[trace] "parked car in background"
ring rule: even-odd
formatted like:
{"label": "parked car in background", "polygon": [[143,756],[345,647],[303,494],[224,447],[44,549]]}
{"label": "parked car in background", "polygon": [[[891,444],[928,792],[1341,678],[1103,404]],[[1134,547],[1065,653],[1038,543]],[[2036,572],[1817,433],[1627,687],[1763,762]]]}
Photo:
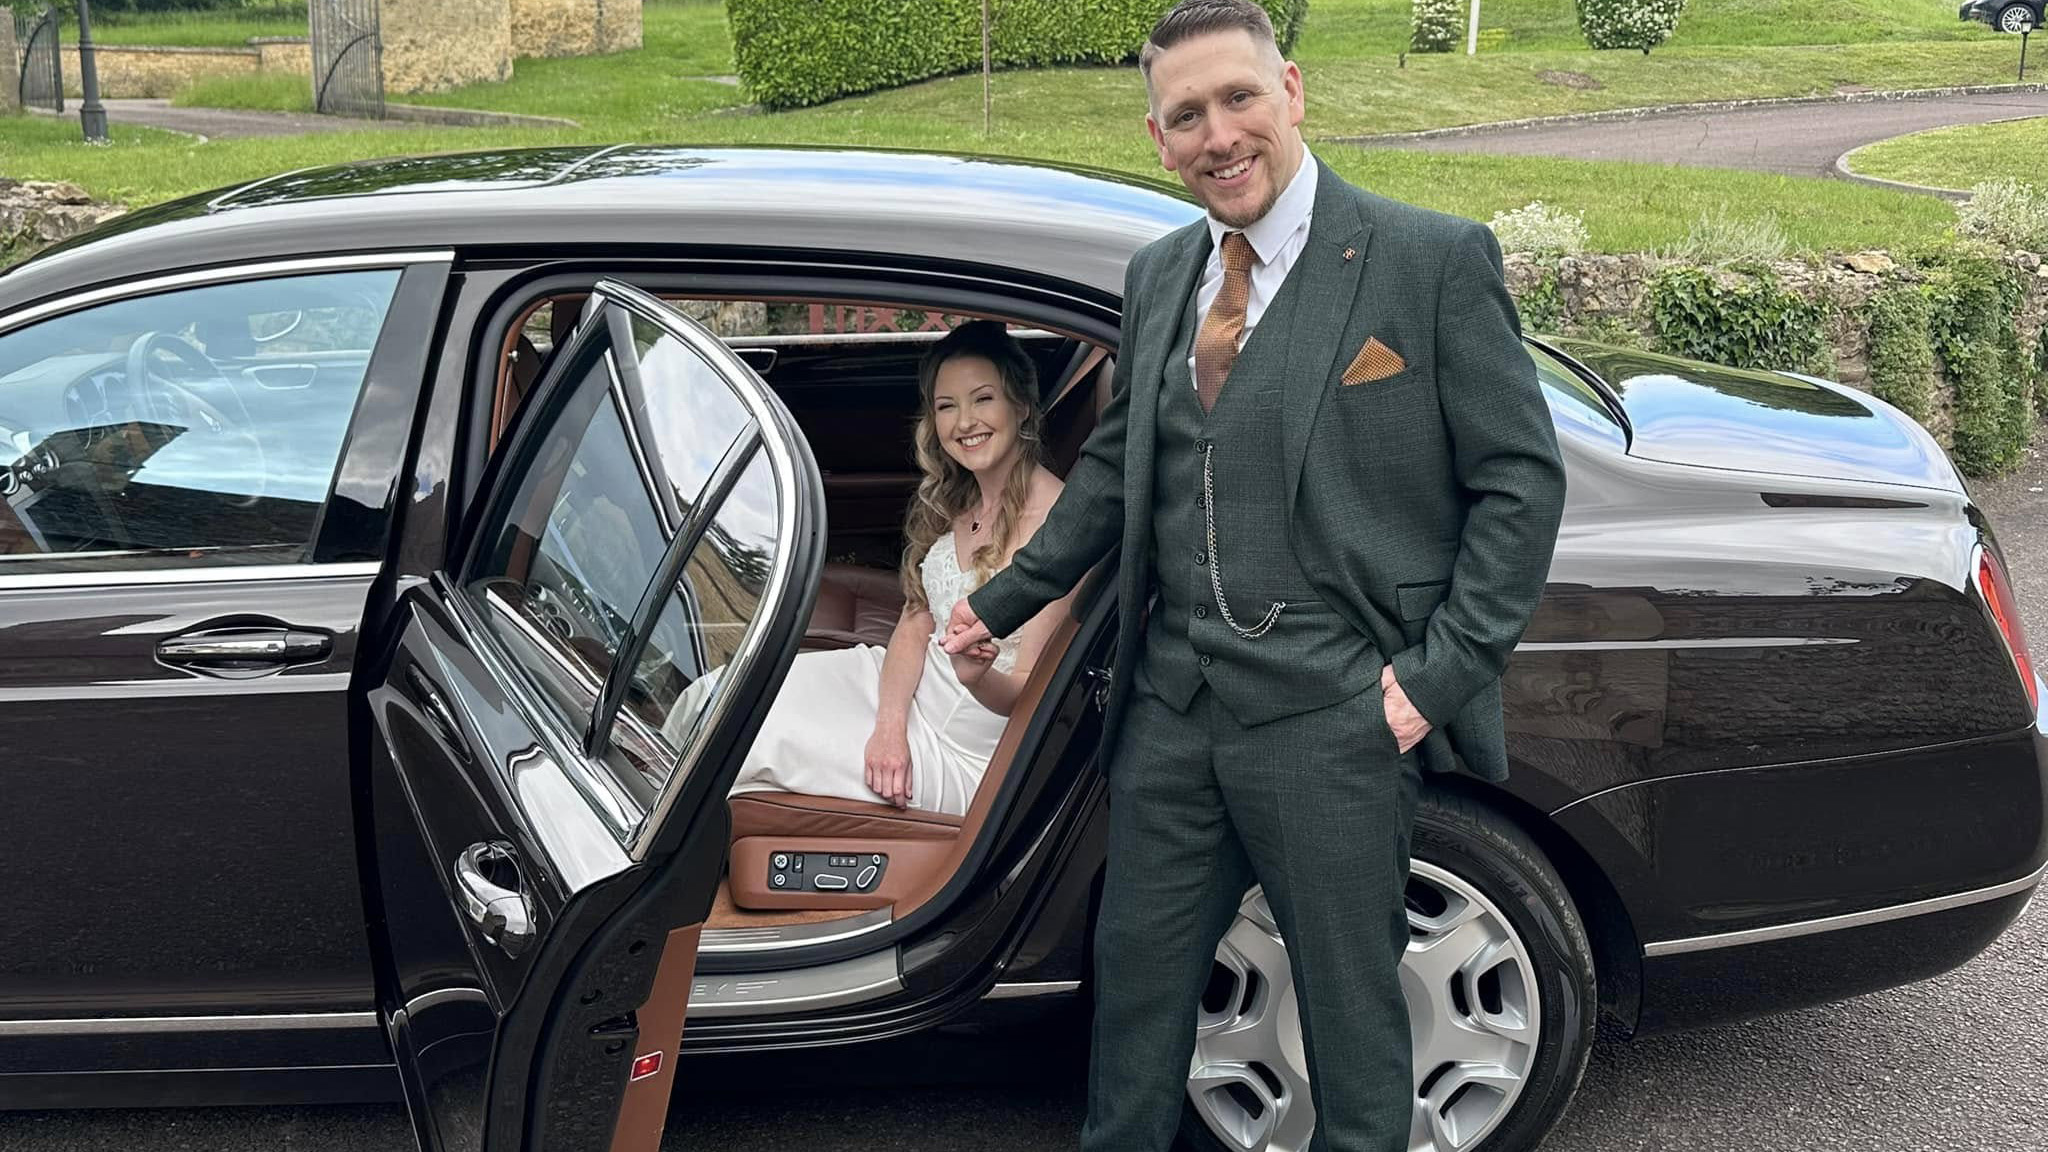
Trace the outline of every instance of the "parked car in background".
{"label": "parked car in background", "polygon": [[2002,32],[2014,34],[2026,33],[2042,27],[2048,20],[2048,0],[1966,0],[1959,10],[1959,19],[1981,21]]}
{"label": "parked car in background", "polygon": [[[919,357],[960,316],[1005,320],[1039,367],[1050,466],[1068,469],[1113,391],[1124,267],[1137,248],[1201,214],[1154,184],[1012,161],[874,152],[626,146],[499,151],[307,169],[135,212],[0,274],[0,846],[0,1107],[405,1098],[424,1149],[653,1150],[671,1081],[731,1052],[856,1044],[965,1018],[1051,1011],[1085,998],[1107,814],[1097,743],[1118,612],[1111,558],[1040,659],[964,818],[789,793],[726,798],[744,749],[797,650],[885,640],[896,618]],[[1568,504],[1544,596],[1503,680],[1510,779],[1432,778],[1419,805],[1403,976],[1415,1046],[1414,1152],[1533,1149],[1576,1091],[1600,1015],[1636,1034],[1794,1008],[1926,978],[1978,955],[2025,907],[2048,860],[2041,698],[1993,529],[1929,434],[1878,398],[1821,379],[1720,367],[1576,340],[1527,339],[1568,473]],[[1189,1067],[1185,1133],[1199,1148],[1301,1152],[1315,1127],[1285,943],[1256,888],[1218,948]],[[1417,643],[1443,588],[1414,585],[1398,599],[1403,630]],[[1363,443],[1386,410],[1347,402]]]}

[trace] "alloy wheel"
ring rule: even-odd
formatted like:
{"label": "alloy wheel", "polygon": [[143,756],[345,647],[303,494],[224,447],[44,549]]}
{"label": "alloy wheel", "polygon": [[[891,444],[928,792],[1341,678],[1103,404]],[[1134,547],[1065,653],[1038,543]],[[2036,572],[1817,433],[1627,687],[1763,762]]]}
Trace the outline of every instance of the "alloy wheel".
{"label": "alloy wheel", "polygon": [[[1513,1110],[1536,1060],[1540,1015],[1538,981],[1528,950],[1505,916],[1474,886],[1440,867],[1413,860],[1406,897],[1410,937],[1400,974],[1409,1014],[1416,1090],[1409,1152],[1464,1152],[1477,1146]],[[1246,1152],[1300,1152],[1308,1147],[1315,1123],[1293,980],[1283,940],[1261,889],[1252,888],[1217,950],[1215,971],[1202,1001],[1188,1083],[1189,1096],[1206,1129],[1226,1148]]]}
{"label": "alloy wheel", "polygon": [[1999,27],[2002,32],[2013,34],[2021,34],[2029,32],[2035,27],[2035,16],[2024,4],[2012,4],[2001,10],[1998,17]]}

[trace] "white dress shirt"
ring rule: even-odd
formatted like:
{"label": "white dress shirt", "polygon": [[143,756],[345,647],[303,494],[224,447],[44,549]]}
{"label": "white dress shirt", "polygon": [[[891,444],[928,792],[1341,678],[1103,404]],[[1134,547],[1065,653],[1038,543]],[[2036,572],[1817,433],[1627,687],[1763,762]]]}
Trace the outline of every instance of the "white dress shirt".
{"label": "white dress shirt", "polygon": [[[1236,345],[1241,352],[1265,309],[1280,288],[1308,240],[1318,176],[1316,159],[1304,149],[1297,171],[1265,215],[1243,230],[1254,252],[1245,322]],[[1233,229],[1211,216],[1207,218],[1212,244],[1197,291],[1197,333],[1221,290],[1224,277],[1221,250],[1223,236]],[[1188,365],[1191,378],[1195,376],[1195,359],[1191,341]]]}

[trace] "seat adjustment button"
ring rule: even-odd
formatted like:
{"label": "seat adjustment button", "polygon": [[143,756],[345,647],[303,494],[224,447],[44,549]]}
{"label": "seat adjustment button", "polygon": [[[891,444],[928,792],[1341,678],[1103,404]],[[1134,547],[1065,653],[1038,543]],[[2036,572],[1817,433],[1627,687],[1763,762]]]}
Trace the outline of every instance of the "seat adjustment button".
{"label": "seat adjustment button", "polygon": [[873,884],[878,870],[876,866],[871,864],[862,869],[855,879],[855,887],[860,890],[865,891]]}
{"label": "seat adjustment button", "polygon": [[847,889],[848,885],[847,879],[843,876],[835,874],[825,873],[813,875],[813,883],[817,889],[834,891]]}

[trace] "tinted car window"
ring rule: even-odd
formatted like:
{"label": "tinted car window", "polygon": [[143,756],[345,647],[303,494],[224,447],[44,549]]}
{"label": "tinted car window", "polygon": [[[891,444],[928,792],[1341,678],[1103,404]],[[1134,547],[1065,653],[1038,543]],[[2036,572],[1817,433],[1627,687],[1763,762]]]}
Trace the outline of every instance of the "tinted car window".
{"label": "tinted car window", "polygon": [[0,334],[0,573],[52,562],[112,567],[235,562],[296,562],[307,559],[371,355],[399,278],[396,270],[374,270],[219,284],[116,301]]}
{"label": "tinted car window", "polygon": [[[582,735],[669,544],[687,528],[719,465],[755,435],[750,413],[716,369],[657,325],[613,311],[604,327],[563,368],[573,386],[553,390],[506,472],[509,496],[487,524],[465,585],[498,635],[573,734]],[[717,693],[717,677],[707,678],[735,649],[768,568],[760,550],[774,537],[774,487],[764,465],[747,468],[722,505],[704,510],[709,524],[657,616],[645,652],[628,674],[627,693],[608,755],[629,790],[645,800],[667,775],[691,728],[669,722],[684,696],[700,712]]]}

